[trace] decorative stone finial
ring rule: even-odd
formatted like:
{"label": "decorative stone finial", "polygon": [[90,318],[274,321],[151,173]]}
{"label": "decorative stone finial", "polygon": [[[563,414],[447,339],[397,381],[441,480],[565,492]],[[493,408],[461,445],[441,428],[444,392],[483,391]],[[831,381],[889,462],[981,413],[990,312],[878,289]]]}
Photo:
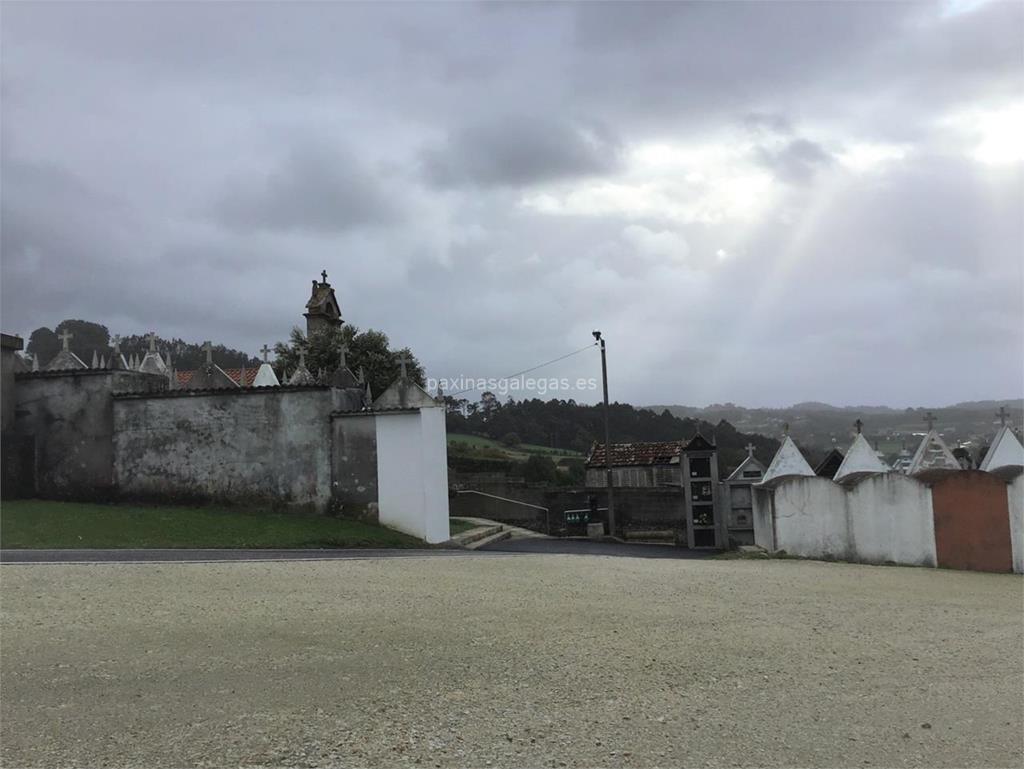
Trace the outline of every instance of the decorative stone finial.
{"label": "decorative stone finial", "polygon": [[784,424],[783,422],[783,433],[786,437],[787,436],[789,435],[790,427],[789,423],[785,422]]}
{"label": "decorative stone finial", "polygon": [[99,368],[99,359],[97,351],[94,349],[90,368],[95,369]]}
{"label": "decorative stone finial", "polygon": [[209,341],[205,341],[202,348],[205,352],[206,356],[206,365],[213,365],[212,352],[212,343]]}
{"label": "decorative stone finial", "polygon": [[1001,426],[1006,426],[1007,418],[1011,415],[1005,406],[1000,406],[999,410],[996,414],[997,418],[999,418]]}
{"label": "decorative stone finial", "polygon": [[935,421],[937,420],[930,410],[926,414],[923,421],[925,421],[927,424],[929,432],[933,430]]}
{"label": "decorative stone finial", "polygon": [[862,434],[862,429],[864,424],[859,417],[853,424],[858,435]]}

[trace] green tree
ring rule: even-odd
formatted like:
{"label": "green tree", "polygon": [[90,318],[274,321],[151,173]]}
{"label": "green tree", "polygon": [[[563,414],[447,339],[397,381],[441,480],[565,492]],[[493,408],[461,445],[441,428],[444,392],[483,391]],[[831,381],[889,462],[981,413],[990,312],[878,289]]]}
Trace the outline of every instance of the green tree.
{"label": "green tree", "polygon": [[559,480],[557,467],[554,462],[549,456],[537,454],[531,454],[523,464],[523,477],[528,482],[543,482],[554,483]]}
{"label": "green tree", "polygon": [[306,367],[316,376],[321,369],[329,373],[337,369],[340,362],[340,349],[343,344],[347,347],[346,363],[353,372],[357,372],[361,366],[374,396],[380,395],[400,374],[400,359],[405,358],[408,362],[406,368],[408,377],[423,387],[425,380],[424,370],[408,348],[394,350],[390,348],[388,337],[382,332],[371,329],[363,331],[353,325],[345,325],[339,328],[315,331],[308,339],[300,328],[293,328],[288,342],[277,342],[274,351],[276,358],[274,367],[283,382],[285,374],[290,375],[299,364],[299,350],[305,350]]}
{"label": "green tree", "polygon": [[514,432],[506,433],[502,439],[503,444],[508,447],[514,447],[518,445],[522,442],[519,435]]}
{"label": "green tree", "polygon": [[85,362],[90,364],[94,350],[97,355],[108,355],[110,351],[109,343],[110,337],[108,328],[100,324],[78,319],[67,319],[60,322],[53,331],[44,327],[39,328],[31,333],[26,351],[38,356],[43,368],[63,348],[59,336],[65,331],[73,334],[69,344],[70,349]]}

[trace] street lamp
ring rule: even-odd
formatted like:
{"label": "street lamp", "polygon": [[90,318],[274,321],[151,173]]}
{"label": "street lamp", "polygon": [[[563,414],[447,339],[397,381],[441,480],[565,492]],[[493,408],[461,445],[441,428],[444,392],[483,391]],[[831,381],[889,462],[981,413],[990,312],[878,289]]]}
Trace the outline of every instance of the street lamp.
{"label": "street lamp", "polygon": [[609,405],[605,339],[604,341],[601,331],[595,329],[592,333],[596,341],[600,345],[602,370],[604,418],[605,444],[606,477],[607,497],[608,527],[610,536],[615,536],[616,531],[612,479],[612,454],[610,438]]}

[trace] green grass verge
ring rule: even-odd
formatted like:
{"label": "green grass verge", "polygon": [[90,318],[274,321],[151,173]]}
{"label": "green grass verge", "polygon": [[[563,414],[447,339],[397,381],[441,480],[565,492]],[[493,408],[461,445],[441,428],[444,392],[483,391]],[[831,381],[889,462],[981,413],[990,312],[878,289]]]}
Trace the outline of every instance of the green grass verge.
{"label": "green grass verge", "polygon": [[471,447],[496,449],[504,452],[511,458],[521,459],[531,454],[543,454],[555,457],[583,457],[580,453],[566,449],[558,449],[539,445],[523,443],[509,448],[499,441],[481,436],[466,434],[448,433],[448,444],[461,443]]}
{"label": "green grass verge", "polygon": [[411,548],[427,546],[420,539],[380,526],[336,518],[231,510],[222,508],[92,504],[38,500],[4,501],[0,510],[0,546],[13,549],[122,548]]}
{"label": "green grass verge", "polygon": [[454,537],[455,535],[478,527],[479,524],[456,518],[451,518],[449,522],[450,531],[450,535]]}

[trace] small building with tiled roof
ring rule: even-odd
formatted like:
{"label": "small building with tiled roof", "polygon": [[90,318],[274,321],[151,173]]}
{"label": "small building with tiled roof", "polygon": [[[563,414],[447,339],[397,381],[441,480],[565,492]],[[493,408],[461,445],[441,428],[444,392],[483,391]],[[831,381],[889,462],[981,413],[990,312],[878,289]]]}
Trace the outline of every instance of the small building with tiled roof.
{"label": "small building with tiled roof", "polygon": [[[662,486],[681,486],[680,460],[683,448],[683,441],[656,442],[611,443],[612,482],[614,487],[627,487],[640,488]],[[594,443],[586,462],[586,486],[591,487],[604,487],[606,483],[606,453],[604,444]]]}
{"label": "small building with tiled roof", "polygon": [[[241,387],[253,387],[259,368],[255,367],[247,367],[245,368],[229,368],[221,369],[235,384]],[[180,388],[187,388],[196,374],[196,370],[179,370],[175,372],[177,385]]]}

